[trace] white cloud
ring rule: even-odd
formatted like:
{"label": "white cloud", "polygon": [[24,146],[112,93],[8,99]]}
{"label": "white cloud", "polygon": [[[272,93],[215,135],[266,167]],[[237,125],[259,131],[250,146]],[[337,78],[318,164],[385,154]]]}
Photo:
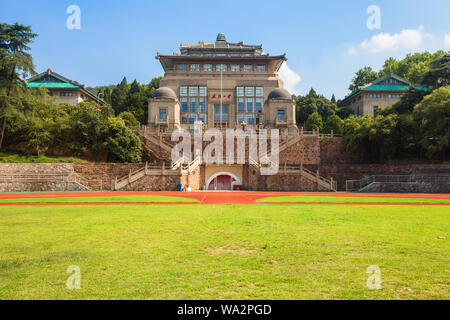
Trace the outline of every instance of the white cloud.
{"label": "white cloud", "polygon": [[298,87],[299,82],[300,84],[301,79],[300,75],[288,67],[287,63],[283,63],[283,64],[279,70],[279,75],[282,80],[283,80],[284,84],[284,88],[290,92],[292,94],[298,94],[300,93],[300,89]]}
{"label": "white cloud", "polygon": [[444,44],[446,47],[450,47],[450,34],[445,34],[444,39]]}
{"label": "white cloud", "polygon": [[394,52],[416,51],[428,47],[434,43],[434,36],[425,32],[423,26],[421,26],[417,29],[406,29],[402,30],[398,33],[391,34],[387,33],[380,33],[371,37],[369,40],[364,40],[356,47],[352,47],[348,48],[347,52],[350,56],[361,52],[374,54],[387,51]]}

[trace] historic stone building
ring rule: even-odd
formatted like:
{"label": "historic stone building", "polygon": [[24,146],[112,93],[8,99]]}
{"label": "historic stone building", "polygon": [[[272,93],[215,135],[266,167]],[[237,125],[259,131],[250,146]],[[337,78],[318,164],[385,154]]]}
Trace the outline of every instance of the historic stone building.
{"label": "historic stone building", "polygon": [[[295,115],[295,101],[290,93],[283,88],[283,82],[279,77],[278,72],[286,58],[284,54],[275,56],[263,53],[262,46],[227,42],[224,35],[219,33],[215,42],[180,45],[180,52],[167,55],[158,53],[156,57],[160,62],[165,73],[160,82],[160,88],[155,91],[148,105],[148,125],[140,127],[139,134],[148,144],[154,155],[161,161],[162,167],[153,174],[173,174],[175,169],[186,176],[180,182],[194,190],[202,189],[215,190],[249,189],[258,190],[303,190],[334,189],[333,181],[322,178],[315,172],[310,172],[302,166],[318,164],[320,160],[319,132],[306,134],[296,126]],[[275,160],[279,170],[271,176],[264,174],[268,164],[261,163],[261,158],[253,160],[249,155],[250,144],[258,144],[247,139],[245,143],[245,151],[238,151],[239,144],[236,139],[232,146],[235,159],[238,153],[245,156],[245,161],[230,162],[220,153],[220,162],[204,162],[206,151],[199,158],[194,142],[195,138],[191,138],[192,153],[189,164],[182,165],[171,159],[170,154],[175,143],[171,139],[171,133],[178,128],[186,129],[192,137],[194,130],[200,125],[204,131],[211,128],[219,129],[225,137],[226,129],[242,129],[246,132],[253,132],[261,137],[261,129],[278,130],[280,158]],[[127,188],[133,184],[134,179],[140,179],[152,172],[147,169],[114,182],[114,189]],[[274,141],[269,138],[267,142],[269,156]],[[163,167],[170,163],[170,170]],[[208,144],[203,143],[203,149]],[[269,162],[271,167],[275,162]]]}
{"label": "historic stone building", "polygon": [[56,101],[60,103],[65,102],[75,105],[87,99],[91,99],[100,104],[104,104],[104,101],[90,91],[83,85],[75,81],[69,79],[49,69],[48,70],[37,75],[27,80],[26,83],[29,88],[37,88],[44,87],[48,89],[50,95],[56,98]]}
{"label": "historic stone building", "polygon": [[359,87],[342,101],[342,105],[351,107],[354,114],[359,116],[374,115],[377,110],[395,104],[406,91],[411,87],[413,87],[418,90],[432,90],[422,86],[414,84],[393,74],[389,74],[363,86]]}
{"label": "historic stone building", "polygon": [[192,128],[196,121],[202,121],[206,128],[228,128],[244,127],[261,128],[279,128],[292,135],[298,134],[295,119],[295,102],[289,92],[283,88],[283,83],[278,74],[278,70],[286,59],[285,55],[274,56],[263,53],[262,45],[248,45],[241,42],[237,43],[227,42],[224,35],[220,33],[215,42],[209,43],[200,42],[196,44],[180,45],[180,53],[175,53],[171,55],[157,54],[156,58],[160,61],[165,73],[160,85],[149,102],[148,124],[152,130],[167,131],[180,127],[188,129]]}

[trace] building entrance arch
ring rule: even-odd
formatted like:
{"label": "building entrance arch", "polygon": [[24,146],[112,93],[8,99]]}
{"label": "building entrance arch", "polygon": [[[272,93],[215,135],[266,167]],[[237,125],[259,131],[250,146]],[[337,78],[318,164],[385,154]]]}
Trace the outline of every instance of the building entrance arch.
{"label": "building entrance arch", "polygon": [[235,175],[233,173],[227,172],[219,172],[210,177],[206,185],[208,191],[209,190],[233,190],[235,185],[236,186],[241,186],[242,184],[241,180]]}

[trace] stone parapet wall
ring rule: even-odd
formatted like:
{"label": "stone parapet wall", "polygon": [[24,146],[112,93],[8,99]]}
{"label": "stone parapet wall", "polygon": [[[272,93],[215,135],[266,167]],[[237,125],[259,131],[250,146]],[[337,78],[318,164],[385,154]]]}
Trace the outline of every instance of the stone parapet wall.
{"label": "stone parapet wall", "polygon": [[74,170],[74,163],[0,163],[0,175],[15,174],[68,174]]}
{"label": "stone parapet wall", "polygon": [[450,183],[405,183],[391,182],[387,183],[375,182],[365,189],[364,192],[385,193],[440,193],[450,193]]}
{"label": "stone parapet wall", "polygon": [[423,174],[434,174],[439,175],[446,174],[450,174],[450,166],[446,164],[433,164],[389,163],[384,163],[380,164],[344,164],[312,165],[306,167],[315,172],[318,168],[320,175],[328,179],[331,177],[338,182],[338,190],[345,191],[345,184],[346,180],[357,180],[374,175],[400,175]]}
{"label": "stone parapet wall", "polygon": [[20,192],[27,191],[31,192],[48,191],[82,191],[86,190],[83,186],[75,182],[53,181],[44,181],[40,182],[0,182],[0,192]]}

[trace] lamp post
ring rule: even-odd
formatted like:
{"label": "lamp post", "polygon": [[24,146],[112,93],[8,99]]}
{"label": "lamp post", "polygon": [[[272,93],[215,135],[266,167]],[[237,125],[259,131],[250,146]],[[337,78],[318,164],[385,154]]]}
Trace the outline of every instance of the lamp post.
{"label": "lamp post", "polygon": [[101,92],[100,91],[97,95],[97,100],[99,105],[100,104],[99,100],[100,102],[100,95],[104,94]]}

